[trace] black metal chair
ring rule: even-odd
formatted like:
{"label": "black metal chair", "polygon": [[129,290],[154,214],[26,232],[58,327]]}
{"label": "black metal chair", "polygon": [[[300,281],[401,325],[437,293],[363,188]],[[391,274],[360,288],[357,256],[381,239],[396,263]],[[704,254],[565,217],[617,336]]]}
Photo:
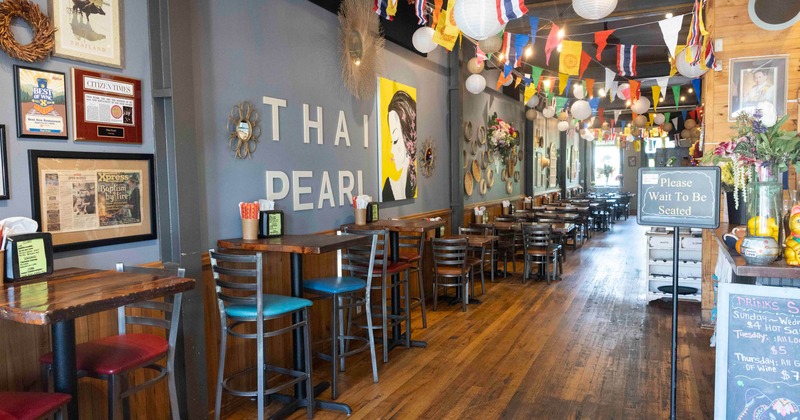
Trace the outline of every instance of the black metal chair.
{"label": "black metal chair", "polygon": [[[471,280],[471,266],[468,262],[467,247],[467,238],[434,238],[432,241],[432,247],[434,263],[433,272],[434,272],[433,291],[433,310],[437,310],[438,296],[438,290],[440,287],[449,288],[456,288],[458,293],[460,292],[462,299],[462,311],[466,312],[468,301],[468,285]],[[444,279],[453,279],[445,282]]]}
{"label": "black metal chair", "polygon": [[525,252],[525,260],[523,276],[523,282],[527,281],[530,271],[532,265],[539,265],[543,267],[541,271],[546,279],[548,284],[550,284],[551,278],[548,273],[548,267],[552,258],[553,270],[552,279],[557,278],[556,271],[557,263],[559,255],[559,247],[553,244],[551,240],[551,230],[549,225],[523,225],[522,229]]}

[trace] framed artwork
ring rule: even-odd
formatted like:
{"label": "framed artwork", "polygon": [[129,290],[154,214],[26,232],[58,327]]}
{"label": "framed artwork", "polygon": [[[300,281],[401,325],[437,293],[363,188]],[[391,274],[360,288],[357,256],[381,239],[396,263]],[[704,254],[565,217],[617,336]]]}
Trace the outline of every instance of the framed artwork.
{"label": "framed artwork", "polygon": [[8,172],[6,137],[5,134],[5,125],[0,125],[0,200],[5,200],[9,199]]}
{"label": "framed artwork", "polygon": [[74,123],[74,141],[92,141],[118,143],[142,144],[142,92],[140,80],[81,69],[72,68],[72,95]]}
{"label": "framed artwork", "polygon": [[627,163],[629,167],[633,167],[637,166],[637,157],[635,156],[628,156],[627,161]]}
{"label": "framed artwork", "polygon": [[416,89],[412,87],[384,78],[378,78],[378,94],[377,105],[379,145],[379,171],[380,202],[388,202],[416,198],[418,194],[417,149]]}
{"label": "framed artwork", "polygon": [[29,150],[29,159],[33,218],[39,223],[41,230],[52,234],[54,251],[63,251],[154,239],[156,238],[153,154],[91,153]]}
{"label": "framed artwork", "polygon": [[65,73],[44,70],[14,65],[15,105],[17,121],[17,137],[30,138],[68,139]]}
{"label": "framed artwork", "polygon": [[757,57],[739,58],[730,58],[729,71],[729,121],[734,121],[739,112],[753,113],[757,109],[767,112],[771,106],[778,117],[785,115],[787,111],[788,77],[788,55],[783,55]]}
{"label": "framed artwork", "polygon": [[122,10],[122,0],[49,0],[49,13],[57,30],[55,34],[54,56],[117,68],[124,68],[124,60],[122,30],[123,15]]}

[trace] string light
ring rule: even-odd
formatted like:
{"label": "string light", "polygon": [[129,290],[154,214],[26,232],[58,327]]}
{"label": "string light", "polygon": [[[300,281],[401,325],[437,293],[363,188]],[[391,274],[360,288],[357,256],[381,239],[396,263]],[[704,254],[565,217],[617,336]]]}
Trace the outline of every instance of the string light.
{"label": "string light", "polygon": [[562,45],[560,42],[557,47],[557,51],[560,53],[562,50]]}
{"label": "string light", "polygon": [[626,101],[626,106],[630,106],[631,105],[631,101],[629,100]]}
{"label": "string light", "polygon": [[673,13],[667,13],[665,16],[665,18],[669,19],[673,17]]}
{"label": "string light", "polygon": [[559,39],[563,39],[565,36],[565,32],[563,26],[558,32],[558,37]]}
{"label": "string light", "polygon": [[685,96],[681,96],[680,99],[681,101],[685,101],[686,100]]}
{"label": "string light", "polygon": [[528,45],[530,46],[526,47],[524,55],[526,58],[530,58],[533,54],[533,50],[532,46]]}
{"label": "string light", "polygon": [[693,88],[689,88],[688,91],[688,93],[692,93],[694,92]]}
{"label": "string light", "polygon": [[663,102],[662,103],[665,101],[664,97],[661,97],[659,102]]}
{"label": "string light", "polygon": [[599,96],[603,97],[606,96],[606,93],[604,89],[602,88],[601,88],[598,90]]}
{"label": "string light", "polygon": [[504,58],[505,58],[503,53],[499,53],[497,57],[497,59],[501,62],[503,62]]}

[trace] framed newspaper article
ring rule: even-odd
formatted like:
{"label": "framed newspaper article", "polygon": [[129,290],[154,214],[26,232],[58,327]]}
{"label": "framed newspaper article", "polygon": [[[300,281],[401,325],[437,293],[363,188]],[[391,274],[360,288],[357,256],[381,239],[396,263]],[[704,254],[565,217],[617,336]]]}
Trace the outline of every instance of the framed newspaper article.
{"label": "framed newspaper article", "polygon": [[29,150],[29,159],[33,218],[38,221],[41,231],[52,233],[54,252],[156,239],[154,183],[152,154],[93,153]]}
{"label": "framed newspaper article", "polygon": [[142,144],[142,89],[140,80],[82,69],[72,68],[72,96],[74,140],[113,143]]}

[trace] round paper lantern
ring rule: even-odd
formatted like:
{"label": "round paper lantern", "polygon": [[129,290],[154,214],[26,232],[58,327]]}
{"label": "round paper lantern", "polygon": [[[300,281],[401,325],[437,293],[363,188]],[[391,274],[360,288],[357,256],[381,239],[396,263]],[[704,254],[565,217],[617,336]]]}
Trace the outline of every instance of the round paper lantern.
{"label": "round paper lantern", "polygon": [[575,98],[580,99],[584,99],[586,95],[585,89],[584,89],[582,84],[576,84],[573,89],[573,94]]}
{"label": "round paper lantern", "polygon": [[625,100],[630,99],[630,85],[627,83],[623,83],[618,86],[617,93],[617,97],[620,99]]}
{"label": "round paper lantern", "polygon": [[647,118],[643,115],[638,115],[634,120],[634,125],[638,127],[642,128],[646,126],[648,121]]}
{"label": "round paper lantern", "polygon": [[697,125],[695,120],[691,119],[687,119],[684,123],[684,127],[687,129],[692,129],[696,127]]}
{"label": "round paper lantern", "polygon": [[761,119],[762,124],[766,127],[770,127],[774,126],[777,122],[777,116],[775,107],[770,103],[765,101],[757,103],[756,109],[761,111],[762,116]]}
{"label": "round paper lantern", "polygon": [[433,51],[437,46],[437,44],[433,42],[434,29],[429,27],[421,27],[415,31],[412,37],[412,43],[415,49],[422,53],[429,53]]}
{"label": "round paper lantern", "polygon": [[481,73],[484,69],[484,63],[476,58],[473,58],[468,61],[467,67],[469,72],[473,74],[476,74]]}
{"label": "round paper lantern", "polygon": [[526,103],[527,106],[532,108],[536,107],[539,103],[540,101],[540,97],[537,95],[533,95],[529,100],[527,104]]}
{"label": "round paper lantern", "polygon": [[603,122],[601,128],[604,130],[609,130],[610,126],[608,122]]}
{"label": "round paper lantern", "polygon": [[486,80],[482,75],[478,74],[473,74],[467,78],[465,84],[468,91],[473,94],[477,94],[483,92],[486,86]]}
{"label": "round paper lantern", "polygon": [[555,115],[555,111],[554,107],[550,106],[546,107],[545,107],[542,112],[544,117],[547,118],[553,118]]}
{"label": "round paper lantern", "polygon": [[690,138],[691,134],[690,135],[690,130],[686,129],[685,129],[681,131],[680,136],[682,138],[686,139]]}
{"label": "round paper lantern", "polygon": [[[481,50],[486,54],[493,54],[497,52],[501,49],[502,45],[502,38],[499,36],[491,36],[483,40],[480,40],[478,44]],[[492,15],[496,17],[496,12]]]}
{"label": "round paper lantern", "polygon": [[559,121],[567,121],[569,117],[568,113],[565,111],[563,111],[559,113],[558,118]]}
{"label": "round paper lantern", "polygon": [[638,114],[644,114],[649,110],[650,106],[650,100],[643,96],[638,99],[632,103],[631,107],[630,107],[632,111]]}
{"label": "round paper lantern", "polygon": [[664,114],[658,113],[654,115],[654,122],[655,124],[660,126],[661,125],[666,121],[666,116],[665,118]]}
{"label": "round paper lantern", "polygon": [[575,12],[584,19],[591,20],[598,20],[607,16],[613,12],[617,5],[617,0],[573,0],[572,4]]}
{"label": "round paper lantern", "polygon": [[557,126],[558,130],[563,132],[568,130],[570,125],[569,124],[567,121],[560,121]]}
{"label": "round paper lantern", "polygon": [[[675,59],[676,67],[679,73],[687,78],[694,79],[699,77],[706,73],[708,69],[703,69],[700,62],[693,65],[686,61],[686,49],[680,53],[678,53]],[[689,48],[691,57],[695,55],[697,49],[696,45]]]}
{"label": "round paper lantern", "polygon": [[662,130],[668,133],[672,131],[674,128],[672,123],[668,122],[662,126]]}
{"label": "round paper lantern", "polygon": [[574,118],[580,120],[584,120],[588,118],[592,115],[592,110],[590,105],[588,101],[583,100],[575,101],[571,107],[571,112]]}
{"label": "round paper lantern", "polygon": [[512,84],[514,78],[513,77],[509,77],[509,79],[505,81],[502,85],[504,86],[508,86]]}
{"label": "round paper lantern", "polygon": [[457,27],[467,36],[476,40],[484,40],[501,32],[506,25],[500,23],[497,17],[497,4],[495,0],[459,0],[454,7],[453,14]]}
{"label": "round paper lantern", "polygon": [[526,118],[531,121],[535,120],[536,118],[536,111],[533,109],[528,109],[526,112]]}

